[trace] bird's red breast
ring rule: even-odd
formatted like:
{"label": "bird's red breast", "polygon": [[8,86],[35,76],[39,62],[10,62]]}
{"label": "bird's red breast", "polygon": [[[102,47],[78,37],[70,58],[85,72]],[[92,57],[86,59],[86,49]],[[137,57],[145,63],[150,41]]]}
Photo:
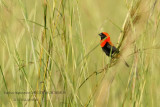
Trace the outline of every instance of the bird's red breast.
{"label": "bird's red breast", "polygon": [[101,47],[104,47],[107,42],[112,46],[114,46],[110,40],[110,37],[108,33],[104,32],[101,32],[108,38],[104,40],[99,41],[101,42]]}

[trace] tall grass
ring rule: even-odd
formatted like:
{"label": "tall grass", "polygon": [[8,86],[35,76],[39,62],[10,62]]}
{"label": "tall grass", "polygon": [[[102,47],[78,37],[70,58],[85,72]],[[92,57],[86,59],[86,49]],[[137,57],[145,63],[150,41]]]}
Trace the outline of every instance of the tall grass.
{"label": "tall grass", "polygon": [[[160,95],[159,94],[159,61],[160,46],[159,42],[160,8],[159,10],[160,1],[156,0],[134,0],[114,1],[110,0],[106,1],[79,0],[46,0],[36,1],[28,0],[29,1],[17,0],[7,1],[1,0],[0,3],[0,42],[0,72],[1,70],[0,80],[1,84],[0,89],[0,106],[82,106],[96,106],[100,107],[106,106],[159,106]],[[101,49],[98,34],[103,31],[107,32],[111,35],[111,40],[120,51],[120,54],[115,54],[113,58],[107,57]],[[124,59],[129,64],[129,68],[125,66]]]}

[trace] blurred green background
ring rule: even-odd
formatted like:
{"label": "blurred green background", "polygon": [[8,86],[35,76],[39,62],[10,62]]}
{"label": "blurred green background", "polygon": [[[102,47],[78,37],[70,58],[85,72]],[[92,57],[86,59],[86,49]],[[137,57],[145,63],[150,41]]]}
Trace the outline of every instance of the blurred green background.
{"label": "blurred green background", "polygon": [[[95,106],[99,107],[110,106],[116,107],[123,106],[141,106],[156,107],[160,106],[160,95],[159,91],[160,87],[159,77],[160,73],[160,69],[159,65],[160,61],[160,42],[159,44],[160,36],[160,0],[121,0],[117,1],[111,0],[46,0],[0,0],[0,72],[0,106],[55,106]],[[100,46],[100,37],[97,35],[102,32],[106,32],[110,34],[111,40],[115,46],[119,46],[120,42],[122,42],[120,49],[120,58],[116,58],[115,65],[107,66],[113,64],[113,60],[105,55]],[[46,94],[42,93],[38,94],[32,92],[44,92],[54,92],[51,94]],[[131,66],[129,67],[125,67],[124,60]],[[12,92],[12,94],[5,94],[8,92]],[[15,92],[22,92],[18,94]],[[63,94],[59,92],[66,92]]]}

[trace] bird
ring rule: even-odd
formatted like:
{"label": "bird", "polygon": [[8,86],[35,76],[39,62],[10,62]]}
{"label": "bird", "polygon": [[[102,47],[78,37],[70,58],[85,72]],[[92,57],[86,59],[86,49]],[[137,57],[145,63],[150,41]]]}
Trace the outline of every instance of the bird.
{"label": "bird", "polygon": [[108,33],[104,32],[103,32],[98,35],[101,37],[101,42],[100,40],[101,44],[100,44],[102,48],[102,49],[105,53],[107,56],[111,56],[111,58],[114,53],[119,53],[120,52],[118,48],[116,48],[110,40],[110,37]]}
{"label": "bird", "polygon": [[[105,53],[107,56],[114,57],[112,55],[116,53],[117,53],[117,56],[120,57],[119,51],[120,52],[118,48],[116,48],[112,42],[111,42],[109,34],[105,32],[100,33],[99,35],[101,38],[100,42],[102,43],[100,44],[102,48],[102,49]],[[126,66],[129,67],[129,64],[125,61],[123,57],[121,57],[123,60]]]}

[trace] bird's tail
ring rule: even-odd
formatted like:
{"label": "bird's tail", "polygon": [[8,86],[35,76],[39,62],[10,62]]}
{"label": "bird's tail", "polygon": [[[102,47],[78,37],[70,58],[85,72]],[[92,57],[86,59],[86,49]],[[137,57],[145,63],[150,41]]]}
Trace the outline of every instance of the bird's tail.
{"label": "bird's tail", "polygon": [[119,54],[118,53],[117,58],[121,58],[124,62],[127,67],[129,67],[129,65],[125,60],[123,57],[124,56],[122,56]]}
{"label": "bird's tail", "polygon": [[126,66],[129,67],[129,65],[125,60],[122,56],[122,58]]}
{"label": "bird's tail", "polygon": [[123,58],[122,59],[127,67],[129,67],[129,64],[125,61],[126,60],[122,57],[119,58]]}

